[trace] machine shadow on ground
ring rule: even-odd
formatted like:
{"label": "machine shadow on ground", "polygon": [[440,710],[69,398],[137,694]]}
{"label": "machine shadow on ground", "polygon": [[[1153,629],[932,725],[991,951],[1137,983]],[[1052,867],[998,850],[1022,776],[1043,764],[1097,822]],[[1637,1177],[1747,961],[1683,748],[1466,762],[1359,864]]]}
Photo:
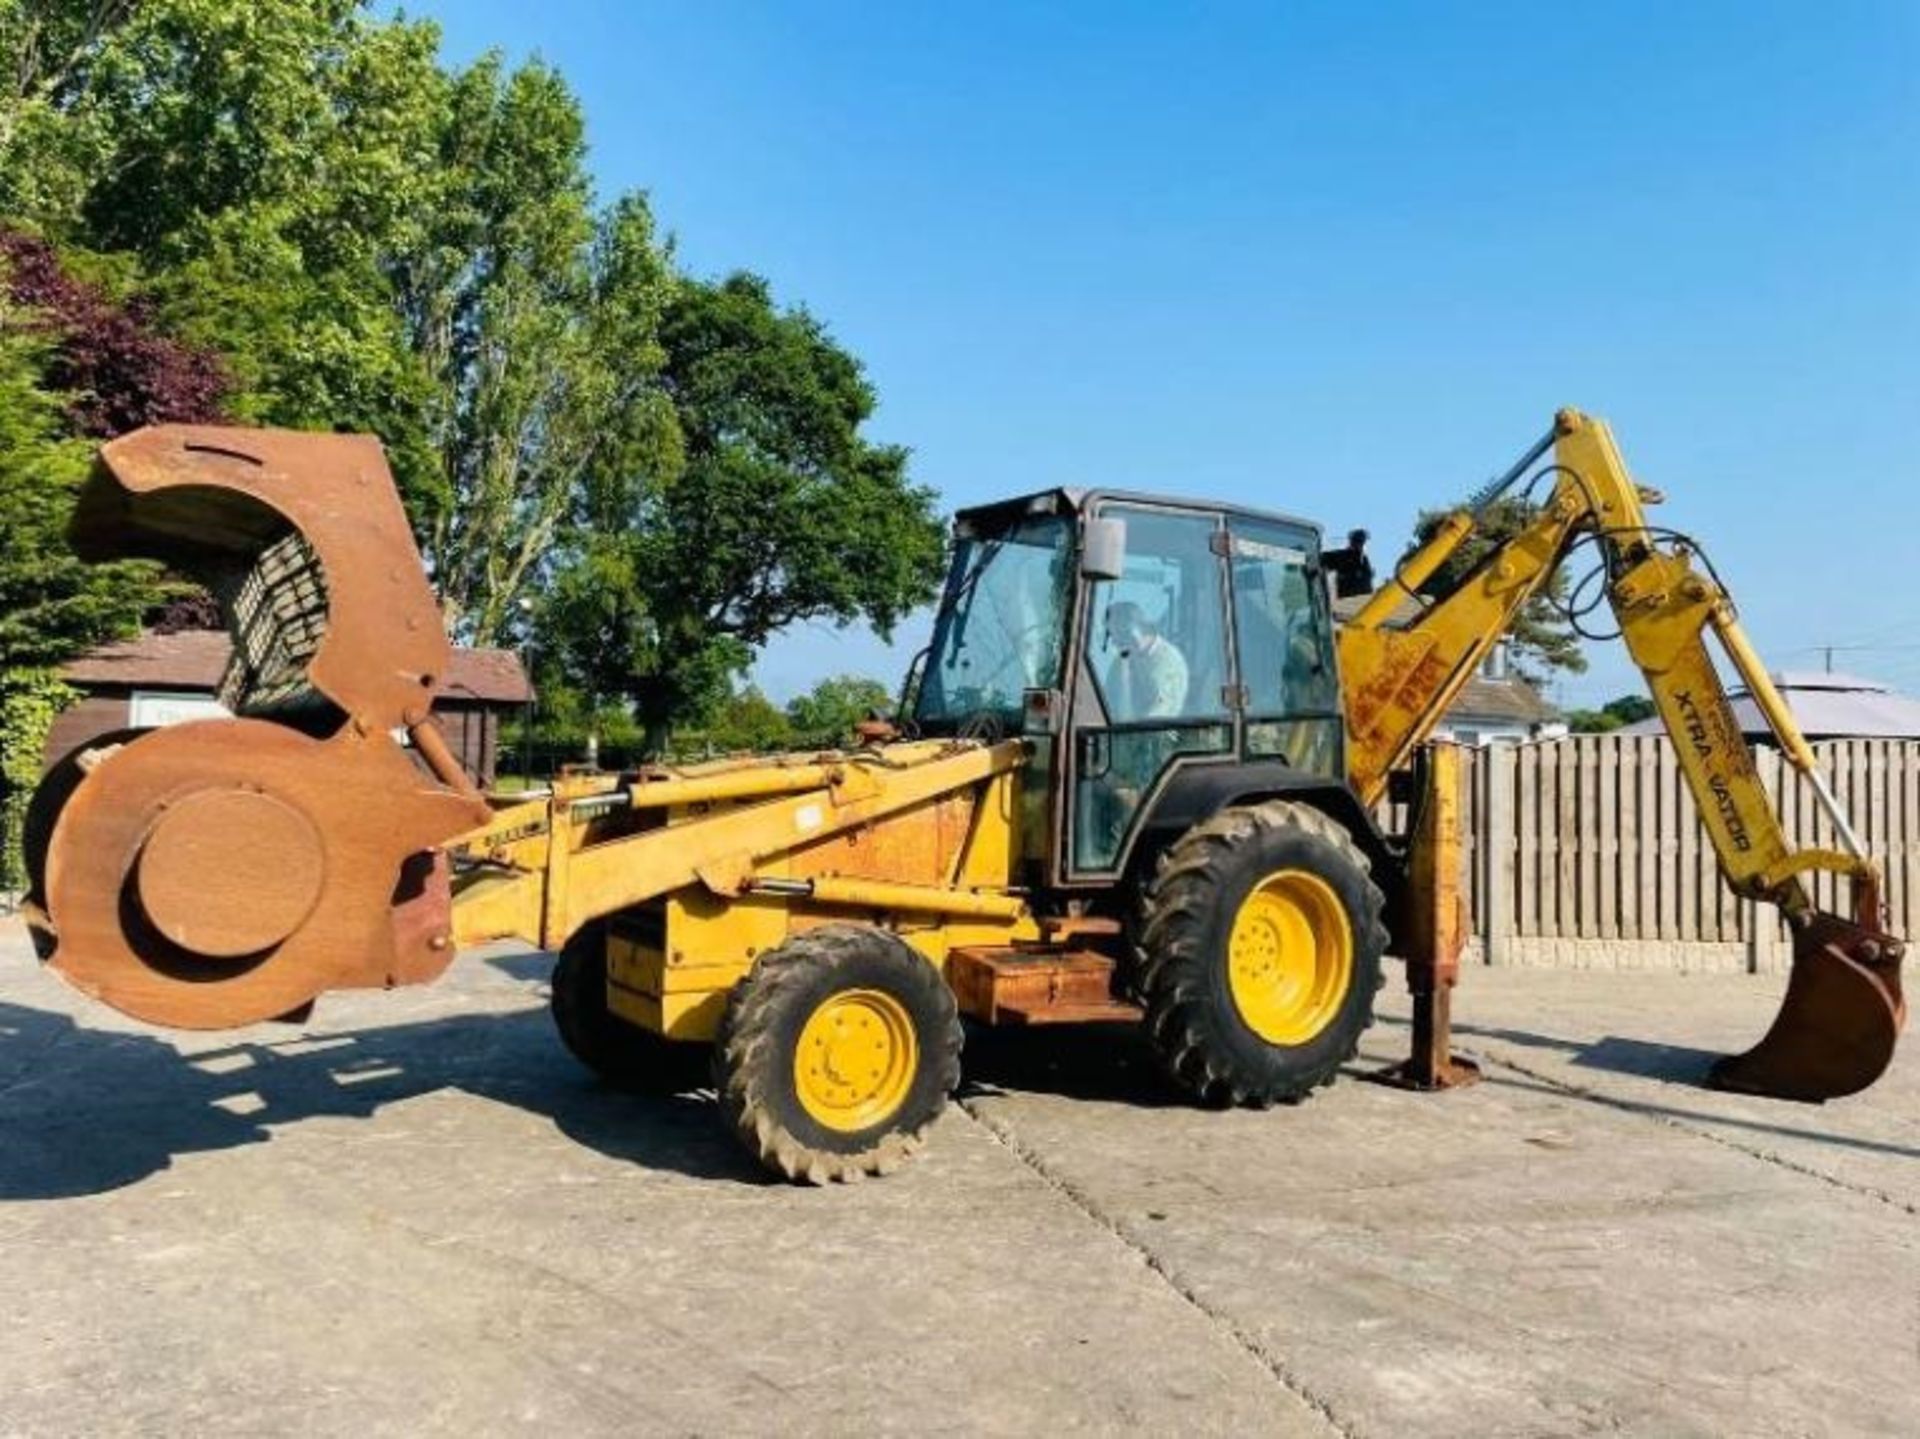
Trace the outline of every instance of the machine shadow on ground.
{"label": "machine shadow on ground", "polygon": [[505,1103],[551,1120],[567,1137],[610,1157],[710,1181],[761,1185],[768,1178],[716,1123],[710,1098],[699,1094],[653,1095],[624,1092],[596,1082],[562,1050],[544,1009],[462,1016],[333,1034],[290,1031],[286,1040],[252,1040],[187,1056],[155,1037],[88,1030],[64,1014],[0,1002],[0,1200],[56,1199],[111,1191],[168,1168],[175,1156],[264,1142],[279,1128],[319,1117],[367,1117],[388,1105],[441,1090],[458,1090]]}
{"label": "machine shadow on ground", "polygon": [[[0,1001],[0,1200],[47,1200],[110,1192],[167,1169],[176,1156],[266,1142],[276,1129],[317,1118],[365,1118],[389,1105],[442,1090],[458,1090],[520,1108],[549,1120],[569,1138],[611,1158],[709,1181],[756,1185],[774,1183],[718,1125],[710,1092],[652,1094],[610,1087],[587,1074],[561,1046],[544,1005],[347,1031],[286,1030],[286,1038],[254,1038],[189,1054],[151,1035],[91,1029],[59,1011]],[[1137,1031],[1122,1025],[1017,1032],[969,1029],[962,1094],[1026,1091],[1148,1107],[1181,1102],[1161,1083]],[[524,984],[545,983],[553,956],[536,952],[493,957],[484,962]]]}
{"label": "machine shadow on ground", "polygon": [[[1161,1079],[1137,1025],[1103,1024],[1025,1028],[994,1028],[967,1022],[960,1097],[1005,1092],[1045,1093],[1072,1099],[1156,1107],[1185,1103]],[[490,957],[486,962],[503,974],[523,982],[545,982],[552,968],[552,956],[536,952]]]}
{"label": "machine shadow on ground", "polygon": [[1131,1024],[1096,1024],[1026,1028],[998,1028],[968,1024],[960,1097],[1012,1092],[1046,1094],[1081,1101],[1123,1104],[1143,1108],[1185,1106],[1188,1102],[1173,1091],[1158,1070],[1139,1027]]}
{"label": "machine shadow on ground", "polygon": [[[1512,1028],[1456,1023],[1453,1028],[1461,1052],[1473,1058],[1476,1038],[1567,1056],[1570,1067],[1658,1082],[1678,1095],[1713,1093],[1705,1088],[1706,1075],[1721,1052],[1609,1035],[1593,1041],[1578,1041]],[[1761,1136],[1804,1141],[1866,1153],[1920,1159],[1920,1148],[1847,1135],[1787,1122],[1765,1122],[1703,1108],[1652,1102],[1644,1098],[1604,1093],[1583,1084],[1571,1090],[1516,1070],[1498,1077],[1504,1086],[1562,1095],[1574,1094],[1587,1101],[1615,1109],[1692,1125],[1713,1126]],[[1786,1117],[1819,1114],[1822,1107],[1783,1100],[1766,1100]],[[1382,1017],[1377,1024],[1387,1029],[1405,1031],[1408,1022],[1398,1017]]]}
{"label": "machine shadow on ground", "polygon": [[[438,1091],[457,1090],[511,1105],[548,1120],[570,1139],[606,1156],[705,1181],[754,1185],[773,1183],[720,1128],[709,1092],[646,1095],[595,1082],[561,1047],[543,1005],[334,1033],[288,1030],[286,1038],[250,1039],[188,1055],[149,1035],[88,1029],[59,1011],[0,1002],[0,1200],[55,1199],[114,1191],[167,1168],[176,1156],[264,1142],[279,1128],[313,1118],[370,1116],[385,1106]],[[1161,1078],[1137,1026],[1094,1025],[1026,1030],[969,1027],[961,1097],[1020,1092],[1150,1108],[1185,1105]],[[1573,1056],[1572,1065],[1656,1080],[1682,1095],[1694,1088],[1712,1056],[1704,1051],[1617,1038],[1581,1043],[1525,1031],[1461,1025],[1456,1029],[1467,1051],[1477,1038]],[[1846,1136],[1790,1122],[1762,1122],[1700,1107],[1581,1090],[1586,1100],[1669,1119],[1906,1158],[1920,1158],[1920,1148]],[[487,960],[499,972],[529,985],[545,981],[552,956],[530,952]],[[1517,1071],[1498,1076],[1499,1083],[1568,1093]],[[1404,1021],[1383,1016],[1376,1034],[1404,1034]],[[1379,1067],[1362,1062],[1350,1074]]]}
{"label": "machine shadow on ground", "polygon": [[1664,1081],[1687,1086],[1702,1086],[1713,1062],[1722,1056],[1719,1051],[1612,1036],[1590,1042],[1574,1041],[1524,1030],[1455,1022],[1455,1035],[1503,1041],[1527,1048],[1551,1050],[1568,1055],[1574,1067]]}

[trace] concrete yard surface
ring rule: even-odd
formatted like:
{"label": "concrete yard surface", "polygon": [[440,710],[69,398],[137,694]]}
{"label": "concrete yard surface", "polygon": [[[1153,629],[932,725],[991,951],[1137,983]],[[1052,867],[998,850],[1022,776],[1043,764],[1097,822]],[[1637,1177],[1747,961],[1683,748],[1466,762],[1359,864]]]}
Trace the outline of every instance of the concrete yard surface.
{"label": "concrete yard surface", "polygon": [[[1265,1112],[1202,1113],[1172,1100],[1129,1030],[974,1034],[965,1090],[915,1164],[888,1180],[817,1191],[768,1182],[718,1128],[706,1095],[648,1098],[599,1087],[560,1049],[544,1010],[548,958],[503,950],[465,960],[437,987],[323,998],[311,1023],[215,1035],[161,1035],[90,1004],[36,965],[17,925],[0,921],[0,1250],[8,1312],[0,1331],[0,1434],[1005,1433],[1148,1431],[1250,1434],[1894,1434],[1920,1423],[1920,1064],[1906,1053],[1876,1090],[1819,1108],[1715,1094],[1696,1086],[1709,1056],[1761,1035],[1781,982],[1747,977],[1474,969],[1457,1002],[1461,1047],[1484,1061],[1484,1084],[1423,1097],[1347,1078],[1304,1105]],[[1395,967],[1360,1070],[1399,1056],[1407,1034]]]}

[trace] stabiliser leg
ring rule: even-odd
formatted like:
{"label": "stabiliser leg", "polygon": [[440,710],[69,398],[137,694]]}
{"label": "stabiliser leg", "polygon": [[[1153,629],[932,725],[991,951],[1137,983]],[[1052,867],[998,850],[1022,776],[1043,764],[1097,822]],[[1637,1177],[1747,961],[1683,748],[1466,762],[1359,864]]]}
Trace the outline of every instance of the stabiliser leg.
{"label": "stabiliser leg", "polygon": [[1412,1000],[1412,1046],[1409,1058],[1376,1076],[1382,1082],[1425,1093],[1473,1084],[1482,1077],[1477,1064],[1454,1053],[1451,1046],[1451,994],[1457,979],[1457,963],[1442,968],[1409,962],[1408,982]]}
{"label": "stabiliser leg", "polygon": [[1435,741],[1421,747],[1415,764],[1416,810],[1410,829],[1410,865],[1402,928],[1408,986],[1412,999],[1412,1047],[1409,1059],[1371,1076],[1380,1082],[1424,1092],[1461,1087],[1480,1080],[1479,1066],[1452,1053],[1451,996],[1459,976],[1459,958],[1468,930],[1467,904],[1460,886],[1462,851],[1460,824],[1461,757],[1458,745]]}

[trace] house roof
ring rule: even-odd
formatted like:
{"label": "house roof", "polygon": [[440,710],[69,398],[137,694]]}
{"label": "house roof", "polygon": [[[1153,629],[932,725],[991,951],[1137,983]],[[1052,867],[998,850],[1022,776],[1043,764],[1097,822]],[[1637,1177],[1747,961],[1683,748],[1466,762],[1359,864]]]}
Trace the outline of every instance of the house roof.
{"label": "house roof", "polygon": [[[133,639],[100,647],[63,668],[61,677],[78,686],[102,685],[216,691],[232,650],[225,631],[187,630],[169,634],[147,633]],[[510,650],[454,647],[448,673],[440,688],[441,698],[509,704],[525,703],[533,694],[519,657]]]}
{"label": "house roof", "polygon": [[449,672],[441,687],[442,695],[467,697],[487,702],[520,704],[532,699],[532,688],[518,655],[510,650],[498,648],[469,648],[457,646],[453,648]]}
{"label": "house roof", "polygon": [[109,684],[214,690],[218,685],[232,647],[224,631],[182,631],[170,634],[144,634],[133,639],[101,646],[62,668],[62,678],[74,684]]}
{"label": "house roof", "polygon": [[[1869,737],[1920,739],[1920,701],[1898,693],[1885,683],[1842,673],[1803,671],[1783,671],[1770,674],[1800,729],[1810,738]],[[1731,705],[1743,734],[1756,737],[1769,736],[1772,732],[1745,689],[1730,692]],[[1618,733],[1647,734],[1663,732],[1658,718],[1628,724]]]}
{"label": "house roof", "polygon": [[1446,713],[1450,721],[1492,720],[1528,724],[1539,723],[1559,718],[1559,712],[1533,685],[1517,677],[1500,679],[1476,676],[1469,679]]}

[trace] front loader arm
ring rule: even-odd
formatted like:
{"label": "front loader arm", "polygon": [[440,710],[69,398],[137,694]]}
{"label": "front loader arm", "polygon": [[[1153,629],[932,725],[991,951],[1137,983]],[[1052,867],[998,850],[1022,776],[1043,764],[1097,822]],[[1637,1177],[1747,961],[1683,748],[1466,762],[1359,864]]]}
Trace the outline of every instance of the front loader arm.
{"label": "front loader arm", "polygon": [[[1732,601],[1686,540],[1649,525],[1643,505],[1659,497],[1635,485],[1604,422],[1563,409],[1549,435],[1478,497],[1475,507],[1452,514],[1338,635],[1349,732],[1349,782],[1369,804],[1379,800],[1389,775],[1430,734],[1460,689],[1577,542],[1598,544],[1607,596],[1630,654],[1643,674],[1727,883],[1740,896],[1778,905],[1793,932],[1795,960],[1788,998],[1771,1032],[1754,1051],[1720,1062],[1713,1078],[1725,1087],[1816,1100],[1861,1089],[1885,1070],[1905,1014],[1897,973],[1904,943],[1883,931],[1879,875],[1819,772],[1814,755],[1741,628]],[[1796,849],[1789,842],[1705,642],[1710,631],[1735,668],[1792,766],[1810,782],[1844,849]],[[1491,551],[1453,592],[1436,601],[1423,601],[1416,589],[1473,532],[1477,516],[1552,448],[1553,490],[1523,530]],[[1854,889],[1851,917],[1818,912],[1804,879],[1819,869],[1848,875]],[[1391,628],[1388,620],[1409,601],[1426,606],[1407,623]]]}

